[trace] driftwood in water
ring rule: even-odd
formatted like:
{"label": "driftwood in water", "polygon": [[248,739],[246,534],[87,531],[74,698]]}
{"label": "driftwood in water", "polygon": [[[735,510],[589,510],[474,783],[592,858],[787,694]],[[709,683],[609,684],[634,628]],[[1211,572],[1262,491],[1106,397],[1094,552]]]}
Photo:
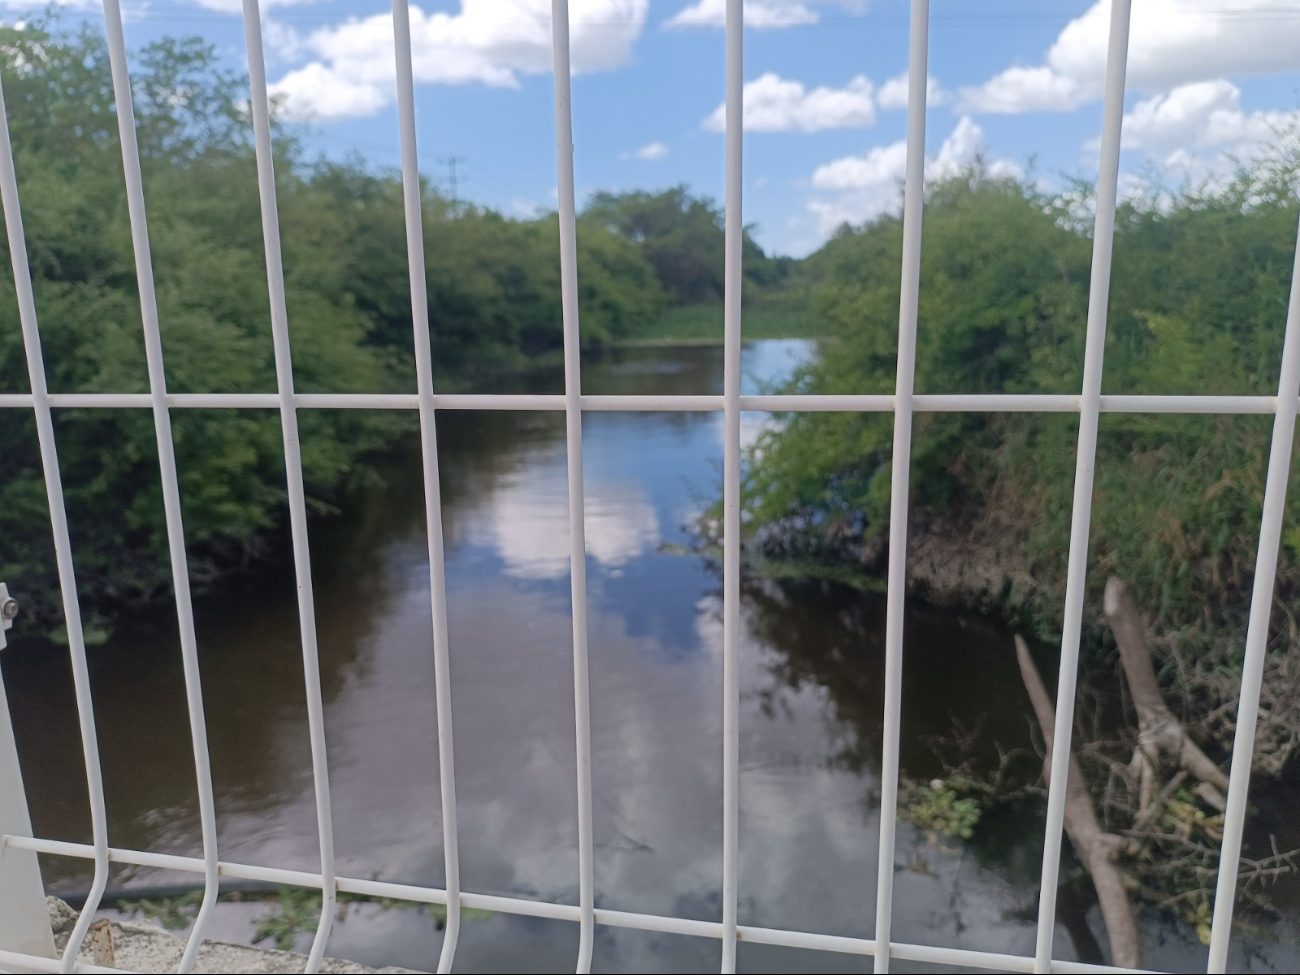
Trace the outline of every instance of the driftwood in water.
{"label": "driftwood in water", "polygon": [[[1116,861],[1126,844],[1122,838],[1102,830],[1095,814],[1087,785],[1072,755],[1066,785],[1065,830],[1078,856],[1091,876],[1102,912],[1110,944],[1112,964],[1127,968],[1139,968],[1140,957],[1137,928],[1124,880]],[[1015,642],[1022,678],[1029,695],[1046,743],[1043,778],[1050,780],[1055,715],[1052,701],[1021,637],[1016,635]]]}
{"label": "driftwood in water", "polygon": [[1225,808],[1228,777],[1188,736],[1181,723],[1168,708],[1159,689],[1143,622],[1135,604],[1121,581],[1113,575],[1107,582],[1104,598],[1105,616],[1116,638],[1126,679],[1138,718],[1138,746],[1135,750],[1131,770],[1139,782],[1139,821],[1149,820],[1159,813],[1157,787],[1161,755],[1167,755],[1201,783],[1197,791],[1207,803],[1221,811]]}
{"label": "driftwood in water", "polygon": [[[1137,737],[1129,765],[1118,767],[1137,799],[1131,828],[1118,835],[1103,830],[1085,778],[1072,754],[1066,786],[1065,829],[1077,854],[1093,879],[1110,941],[1113,964],[1137,968],[1139,958],[1136,925],[1124,878],[1117,861],[1122,854],[1142,857],[1146,840],[1166,837],[1157,824],[1178,790],[1186,784],[1209,806],[1223,811],[1228,780],[1223,771],[1197,746],[1165,702],[1158,683],[1144,621],[1122,582],[1112,575],[1105,588],[1104,612],[1119,648],[1125,679],[1137,714]],[[1050,775],[1055,709],[1021,637],[1014,637],[1022,677],[1046,742],[1045,779]],[[1289,855],[1278,855],[1260,866],[1270,872],[1290,867]],[[1196,855],[1216,854],[1184,839]]]}

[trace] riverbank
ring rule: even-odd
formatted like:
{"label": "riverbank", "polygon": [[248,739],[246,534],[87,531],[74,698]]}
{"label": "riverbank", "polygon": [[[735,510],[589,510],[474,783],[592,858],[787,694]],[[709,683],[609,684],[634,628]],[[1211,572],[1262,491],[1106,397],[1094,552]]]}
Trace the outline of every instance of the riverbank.
{"label": "riverbank", "polygon": [[[1245,622],[1207,621],[1163,632],[1141,608],[1123,632],[1112,616],[1110,584],[1104,599],[1085,600],[1075,713],[1074,765],[1083,797],[1074,799],[1123,845],[1120,869],[1138,903],[1168,913],[1206,944],[1224,828],[1226,775],[1234,743],[1241,691],[1240,658]],[[1054,684],[1063,593],[1036,577],[1026,556],[1026,529],[983,511],[931,519],[921,510],[910,525],[907,565],[908,595],[934,607],[977,612],[993,623],[1039,638],[1038,666]],[[1292,826],[1300,692],[1300,670],[1294,664],[1294,640],[1275,633],[1275,651],[1265,656],[1252,760],[1251,811],[1246,823],[1237,886],[1241,923],[1271,925],[1287,913],[1300,893],[1300,832]],[[1041,750],[1010,747],[978,723],[968,727],[955,720],[952,732],[933,741],[946,771],[925,790],[900,793],[904,811],[925,824],[936,809],[967,802],[971,825],[1000,809],[1040,801],[1039,765],[1018,759]],[[783,559],[751,550],[745,557],[751,577],[816,577],[866,590],[883,590],[889,552],[883,538],[870,545],[831,537],[817,556]],[[1135,710],[1130,660],[1121,678],[1115,655],[1115,638],[1137,639],[1150,674],[1150,693],[1176,724],[1179,740],[1203,759],[1191,778],[1178,762],[1140,766],[1151,735],[1141,701]],[[1025,694],[1014,681],[999,692],[1004,706],[1015,707]],[[791,538],[777,539],[768,525],[765,547],[795,548]],[[1095,565],[1089,575],[1090,590],[1106,581],[1108,573]],[[913,644],[907,637],[908,670],[915,667]],[[959,641],[949,649],[954,658],[967,652]],[[948,799],[948,806],[936,807],[931,792]],[[1075,845],[1079,860],[1092,855]],[[1013,654],[1009,632],[1004,653]]]}
{"label": "riverbank", "polygon": [[[932,606],[980,613],[1049,647],[1060,645],[1063,593],[1055,582],[1043,579],[1029,559],[1029,531],[994,508],[962,507],[951,513],[914,510],[909,531],[907,586],[910,594]],[[1233,745],[1245,627],[1244,614],[1210,616],[1179,627],[1161,628],[1149,606],[1140,606],[1160,673],[1161,690],[1196,738],[1219,759],[1226,760]],[[816,534],[805,525],[767,526],[744,544],[746,571],[764,578],[815,578],[846,584],[863,591],[884,591],[889,547],[881,535],[862,543],[860,531],[816,529]],[[1294,665],[1295,631],[1280,628],[1270,637],[1271,653],[1266,654],[1254,754],[1255,773],[1278,781],[1286,776],[1300,750],[1300,669]],[[1111,707],[1122,698],[1111,662],[1115,644],[1102,610],[1100,591],[1108,574],[1124,574],[1090,566],[1083,621],[1080,695],[1099,692],[1108,712],[1107,733],[1121,738],[1127,734],[1123,712]],[[717,558],[716,525],[708,518],[699,525],[705,554]],[[1248,605],[1249,579],[1236,604]]]}
{"label": "riverbank", "polygon": [[[830,331],[811,309],[809,289],[799,286],[789,288],[763,293],[745,303],[742,313],[742,332],[744,340],[787,339],[824,339]],[[722,301],[669,307],[655,322],[637,329],[612,344],[618,347],[658,347],[674,345],[721,345],[723,341],[724,307]]]}

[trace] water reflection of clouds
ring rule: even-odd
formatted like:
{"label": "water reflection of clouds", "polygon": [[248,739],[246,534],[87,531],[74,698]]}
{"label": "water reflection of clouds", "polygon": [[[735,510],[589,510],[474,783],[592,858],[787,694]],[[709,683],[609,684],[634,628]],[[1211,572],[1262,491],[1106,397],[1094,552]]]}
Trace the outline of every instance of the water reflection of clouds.
{"label": "water reflection of clouds", "polygon": [[[686,540],[679,526],[716,492],[723,419],[716,414],[592,414],[585,417],[588,552],[592,561],[590,630],[596,882],[601,907],[714,919],[721,915],[722,678],[719,577],[698,559],[654,552],[659,539]],[[551,417],[510,428],[462,423],[457,431],[482,454],[447,495],[450,639],[462,875],[465,889],[577,901],[577,854],[571,621],[566,600],[555,598],[568,572],[567,482],[562,425]],[[874,917],[878,823],[879,617],[867,596],[825,597],[814,587],[748,585],[742,603],[740,910],[743,923],[869,937]],[[365,567],[378,595],[359,600],[348,572],[318,586],[334,819],[340,868],[349,875],[439,885],[443,878],[429,594],[420,503],[414,529],[386,548],[386,572]],[[288,595],[273,611],[223,614],[224,644],[204,636],[206,695],[228,706],[210,709],[221,810],[222,858],[310,870],[319,866],[294,604]],[[899,940],[1030,953],[1041,825],[1031,821],[1031,836],[1004,836],[1005,852],[969,844],[933,845],[904,822],[898,829],[895,935]],[[499,914],[464,925],[457,971],[573,970],[576,925]],[[164,809],[166,825],[116,817],[112,834],[128,845],[198,853],[197,812],[172,816],[172,806],[192,801],[192,779],[173,774],[186,760],[144,747],[138,738],[127,743],[142,810]],[[426,970],[435,964],[441,935],[421,910],[354,910],[334,929],[329,954]],[[717,942],[601,927],[597,936],[596,970],[701,971],[718,967]],[[929,631],[913,619],[906,674],[921,675],[926,702],[974,695],[972,633],[936,619]],[[741,967],[748,971],[863,971],[869,959],[741,944]],[[772,376],[797,362],[802,342],[746,346],[746,372]],[[1144,947],[1169,970],[1192,970],[1200,951],[1153,943],[1170,929],[1150,923]],[[140,697],[104,696],[133,711],[160,694],[133,673]],[[743,414],[742,440],[749,444],[771,417]],[[224,937],[248,937],[246,914]],[[1072,941],[1059,930],[1058,953],[1069,957]],[[919,713],[905,682],[904,715]]]}
{"label": "water reflection of clouds", "polygon": [[[600,902],[610,908],[716,919],[721,871],[721,628],[716,599],[704,599],[695,620],[704,652],[686,666],[662,667],[641,639],[628,635],[618,615],[593,612],[591,620],[596,876]],[[772,681],[770,657],[781,652],[748,630],[742,644],[740,887],[742,923],[869,937],[873,914],[878,824],[875,775],[828,764],[826,740],[838,724],[824,689],[813,681],[789,689],[775,714],[761,708],[759,692]],[[567,678],[568,615],[536,602],[528,630],[492,625],[493,638],[454,658],[461,793],[463,871],[467,887],[569,900],[575,894],[573,739],[570,721],[555,719]],[[989,950],[1032,950],[1033,924],[1016,914],[1025,905],[1018,881],[978,862],[959,847],[933,846],[908,825],[899,825],[898,937]],[[460,957],[468,970],[480,970],[493,941],[502,936],[515,941],[515,962],[525,957],[540,968],[571,963],[571,931],[536,931],[527,921],[466,927]],[[605,968],[642,971],[651,962],[682,971],[717,947],[613,931],[601,933]],[[481,622],[506,595],[483,590],[453,601],[453,635]],[[778,970],[779,951],[756,948],[755,970]]]}
{"label": "water reflection of clouds", "polygon": [[[569,527],[567,501],[568,486],[561,443],[553,463],[501,477],[490,493],[456,511],[455,533],[472,544],[493,550],[502,560],[506,573],[517,578],[541,580],[564,578],[569,572]],[[659,516],[639,484],[632,482],[598,481],[589,477],[586,484],[585,526],[587,555],[605,568],[616,569],[654,548],[660,540]]]}

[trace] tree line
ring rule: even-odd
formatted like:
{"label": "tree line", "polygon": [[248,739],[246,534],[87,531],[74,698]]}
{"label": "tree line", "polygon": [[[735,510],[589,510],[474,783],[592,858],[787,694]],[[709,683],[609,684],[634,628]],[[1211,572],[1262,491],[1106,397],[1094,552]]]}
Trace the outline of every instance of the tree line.
{"label": "tree line", "polygon": [[[1274,151],[1216,183],[1122,203],[1117,226],[1104,392],[1275,394],[1295,237],[1295,140],[1281,133]],[[132,54],[134,96],[169,387],[173,392],[266,392],[276,387],[246,86],[201,41],[167,39]],[[144,392],[148,386],[107,51],[98,33],[39,23],[0,29],[0,62],[51,391]],[[925,214],[916,391],[1076,393],[1079,389],[1090,258],[1087,188],[1052,196],[1026,180],[996,178],[977,168],[929,187]],[[1239,625],[1252,569],[1270,420],[1266,417],[1103,416],[1093,523],[1093,578],[1117,572],[1165,628],[1210,630]],[[413,392],[415,385],[400,175],[358,162],[310,159],[300,132],[279,125],[274,143],[295,382],[301,392]],[[1018,572],[985,600],[1046,635],[1055,631],[1067,541],[1077,419],[1063,415],[918,414],[912,457],[913,508],[922,527],[996,521],[1015,545]],[[431,336],[439,388],[466,388],[491,372],[554,358],[562,344],[557,217],[516,218],[447,200],[426,184],[423,199]],[[890,417],[825,413],[795,416],[766,433],[753,452],[745,489],[750,552],[872,567],[887,531]],[[592,347],[639,334],[673,306],[717,303],[723,291],[722,215],[715,204],[679,187],[660,192],[596,193],[582,211],[578,236],[582,342]],[[148,411],[59,409],[56,423],[79,576],[92,615],[168,592],[160,489]],[[747,298],[797,282],[834,346],[794,380],[806,392],[891,392],[894,380],[902,221],[893,214],[842,230],[804,261],[770,257],[747,235],[744,251]],[[278,419],[269,411],[178,410],[173,418],[192,571],[200,586],[261,556],[279,528],[285,493]],[[57,591],[42,478],[30,413],[0,409],[0,571],[48,621],[57,619]],[[375,477],[372,459],[411,429],[410,415],[377,411],[304,411],[301,418],[308,493],[315,511],[335,510],[347,492]],[[29,388],[12,280],[0,274],[0,388],[21,393]],[[1280,594],[1294,596],[1300,575],[1289,557],[1279,575]],[[1300,552],[1296,503],[1288,509],[1286,552]]]}
{"label": "tree line", "polygon": [[[137,288],[107,50],[100,34],[47,22],[0,28],[0,62],[50,391],[140,393],[148,390]],[[276,389],[259,206],[245,82],[221,67],[213,48],[196,39],[167,39],[132,53],[132,82],[168,384],[170,392],[264,392]],[[411,312],[400,174],[353,161],[314,161],[303,147],[303,132],[278,124],[275,135],[276,176],[295,383],[300,392],[414,392]],[[453,204],[426,184],[423,195],[429,310],[436,379],[442,389],[464,388],[492,371],[552,358],[562,346],[558,227],[554,213],[517,220],[478,206]],[[57,410],[56,427],[79,582],[94,632],[124,606],[164,596],[169,590],[160,484],[148,410]],[[578,250],[582,342],[592,347],[651,326],[670,305],[718,300],[722,290],[722,217],[716,206],[680,187],[657,193],[598,194],[581,216]],[[270,410],[178,410],[173,419],[192,575],[201,587],[265,554],[280,525],[286,491],[278,420]],[[27,410],[0,410],[0,570],[41,624],[54,628],[60,618],[49,521],[32,417]],[[333,511],[348,492],[375,476],[373,458],[411,429],[411,416],[375,411],[311,411],[301,413],[303,462],[314,511]],[[29,391],[12,277],[0,274],[0,390]],[[748,240],[746,250],[747,288],[769,287],[790,269]]]}
{"label": "tree line", "polygon": [[[1295,140],[1281,136],[1272,153],[1214,184],[1130,199],[1119,206],[1103,382],[1103,394],[1276,394],[1296,240],[1296,181],[1300,160]],[[915,388],[917,393],[1078,393],[1081,387],[1091,248],[1091,220],[1079,199],[1048,195],[1027,181],[994,177],[977,167],[929,187],[924,220]],[[1253,570],[1272,417],[1104,414],[1100,429],[1090,551],[1090,578],[1119,574],[1165,629],[1240,624]],[[994,522],[1013,538],[1026,581],[1018,590],[992,593],[1049,637],[1057,632],[1072,504],[1077,416],[1001,413],[916,415],[911,473],[913,513],[922,533]],[[888,529],[892,418],[889,414],[811,413],[791,417],[765,435],[752,453],[745,494],[754,548],[872,562]],[[835,347],[801,372],[792,386],[808,393],[892,393],[895,380],[902,230],[900,218],[889,214],[860,227],[845,227],[805,262],[819,316],[838,340]],[[1278,596],[1288,606],[1300,591],[1300,493],[1291,492]]]}

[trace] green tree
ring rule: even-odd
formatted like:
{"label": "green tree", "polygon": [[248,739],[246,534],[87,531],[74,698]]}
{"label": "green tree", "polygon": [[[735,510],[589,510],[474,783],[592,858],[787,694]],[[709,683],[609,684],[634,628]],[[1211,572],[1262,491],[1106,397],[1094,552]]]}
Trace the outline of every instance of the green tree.
{"label": "green tree", "polygon": [[[132,55],[134,99],[168,385],[172,392],[264,392],[276,389],[257,182],[241,79],[220,69],[214,50],[197,41],[164,40]],[[31,23],[22,29],[0,28],[0,74],[4,84],[49,386],[55,392],[144,392],[148,388],[135,272],[108,60],[102,37]],[[275,138],[279,216],[296,387],[303,392],[413,391],[412,323],[400,176],[355,162],[309,164],[293,132],[277,127]],[[455,209],[426,188],[424,206],[430,319],[438,380],[444,387],[467,382],[472,371],[516,363],[559,349],[562,339],[556,218],[517,221],[475,207]],[[81,594],[92,622],[168,592],[169,572],[151,416],[144,410],[58,410],[57,432]],[[173,423],[192,573],[199,583],[213,581],[263,553],[281,525],[286,495],[279,422],[273,411],[176,410]],[[56,625],[59,601],[42,479],[30,414],[0,409],[0,570],[42,622]],[[652,320],[666,300],[652,269],[634,243],[606,228],[587,226],[578,252],[583,341],[604,343]],[[333,511],[348,490],[374,476],[370,459],[413,425],[412,416],[365,410],[309,411],[300,414],[306,487],[313,511]],[[28,381],[12,279],[0,275],[0,390],[27,392]]]}
{"label": "green tree", "polygon": [[[684,185],[656,193],[637,191],[622,193],[600,192],[593,195],[582,215],[583,228],[603,227],[636,244],[650,265],[663,288],[677,304],[719,301],[724,295],[724,220],[722,211],[709,199],[692,195]],[[768,258],[746,227],[743,252],[744,271],[748,287],[775,286],[788,276],[793,266],[789,259],[777,261]]]}
{"label": "green tree", "polygon": [[[1297,151],[1293,139],[1222,187],[1185,189],[1163,200],[1131,202],[1120,208],[1103,388],[1106,393],[1274,393],[1295,244]],[[915,380],[918,393],[1077,393],[1080,385],[1090,261],[1089,224],[1033,186],[972,170],[927,189]],[[1267,442],[1267,426],[1250,417],[1134,416],[1103,416],[1092,524],[1093,583],[1115,570],[1166,628],[1237,626],[1252,572]],[[1045,632],[1055,628],[1060,611],[1074,474],[1075,418],[1028,414],[917,414],[911,476],[917,520],[1003,518],[1037,587],[1021,606]],[[755,543],[771,552],[857,558],[881,549],[888,525],[892,420],[887,414],[800,414],[764,435],[752,454],[746,493]],[[819,314],[836,330],[838,346],[794,381],[799,391],[889,393],[895,382],[901,222],[889,214],[856,229],[846,227],[806,262],[805,274],[816,280]],[[1282,563],[1280,595],[1287,601],[1300,596],[1300,575],[1292,558]],[[1292,499],[1287,525],[1300,524],[1300,504]]]}

